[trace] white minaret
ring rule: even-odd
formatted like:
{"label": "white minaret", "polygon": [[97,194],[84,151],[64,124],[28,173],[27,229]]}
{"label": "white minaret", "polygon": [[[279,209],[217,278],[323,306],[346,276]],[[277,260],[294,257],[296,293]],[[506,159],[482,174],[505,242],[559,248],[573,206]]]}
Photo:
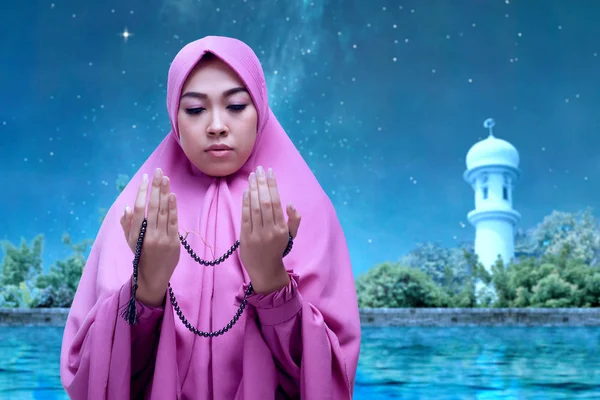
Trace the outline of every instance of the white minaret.
{"label": "white minaret", "polygon": [[472,186],[475,196],[475,208],[467,215],[469,222],[476,228],[475,239],[475,252],[483,266],[490,272],[492,266],[500,255],[505,265],[514,258],[514,241],[515,227],[521,216],[513,207],[513,192],[514,186],[520,175],[519,164],[519,154],[515,147],[507,141],[494,137],[492,130],[495,124],[494,119],[487,119],[484,123],[484,127],[489,129],[489,137],[473,145],[466,155],[466,170],[463,178]]}

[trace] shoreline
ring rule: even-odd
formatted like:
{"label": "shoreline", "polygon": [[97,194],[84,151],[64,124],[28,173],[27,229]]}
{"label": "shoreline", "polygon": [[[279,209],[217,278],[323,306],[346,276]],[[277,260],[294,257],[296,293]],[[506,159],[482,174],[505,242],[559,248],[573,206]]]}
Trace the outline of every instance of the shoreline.
{"label": "shoreline", "polygon": [[[360,318],[361,326],[382,327],[396,326],[403,327],[450,327],[505,326],[558,327],[563,326],[600,326],[600,308],[376,308],[365,308],[360,310]],[[49,326],[60,327],[64,326],[70,308],[41,308],[37,309],[17,308],[0,308],[0,326]]]}

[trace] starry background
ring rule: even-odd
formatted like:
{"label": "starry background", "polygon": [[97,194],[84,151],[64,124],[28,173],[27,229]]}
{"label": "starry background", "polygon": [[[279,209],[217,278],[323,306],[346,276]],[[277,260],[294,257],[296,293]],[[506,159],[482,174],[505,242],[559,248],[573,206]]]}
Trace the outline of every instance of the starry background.
{"label": "starry background", "polygon": [[59,239],[67,231],[77,240],[95,237],[99,226],[100,208],[108,208],[117,195],[115,180],[119,174],[132,175],[168,132],[169,124],[165,105],[167,70],[171,61],[182,45],[206,35],[227,35],[242,39],[256,50],[266,73],[272,108],[334,202],[348,240],[356,274],[380,262],[399,258],[419,242],[436,241],[450,247],[473,238],[474,231],[465,218],[473,206],[473,191],[462,179],[468,148],[487,135],[482,122],[489,117],[496,119],[495,135],[512,142],[521,154],[523,176],[514,193],[515,207],[522,214],[521,229],[532,227],[553,210],[574,211],[598,204],[600,125],[600,43],[600,2],[593,0],[568,1],[544,0],[429,0],[425,1],[355,0],[276,1],[272,0],[138,0],[118,1],[33,0],[20,2],[0,1],[0,165],[3,177],[3,194],[0,198],[0,238],[16,242],[45,233],[45,266],[69,253]]}

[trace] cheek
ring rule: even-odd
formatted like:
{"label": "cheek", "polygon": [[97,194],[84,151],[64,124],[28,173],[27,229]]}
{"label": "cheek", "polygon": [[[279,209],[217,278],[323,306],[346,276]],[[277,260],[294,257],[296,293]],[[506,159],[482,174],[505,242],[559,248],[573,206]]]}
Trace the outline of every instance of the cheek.
{"label": "cheek", "polygon": [[178,128],[180,140],[183,144],[184,141],[188,143],[193,142],[197,140],[197,135],[196,131],[198,131],[199,127],[197,123],[193,123],[193,122],[188,116],[184,115],[180,115],[178,118]]}
{"label": "cheek", "polygon": [[245,121],[244,138],[244,143],[245,151],[249,154],[252,150],[254,146],[256,140],[257,134],[257,121],[258,119],[256,113],[254,113]]}
{"label": "cheek", "polygon": [[181,142],[183,142],[185,137],[187,136],[187,127],[185,119],[185,115],[184,115],[180,112],[179,111],[177,118],[177,125],[179,137]]}
{"label": "cheek", "polygon": [[256,139],[256,130],[254,130],[248,132],[244,139],[244,143],[243,148],[244,146],[244,152],[246,156],[250,155],[254,147],[254,146]]}

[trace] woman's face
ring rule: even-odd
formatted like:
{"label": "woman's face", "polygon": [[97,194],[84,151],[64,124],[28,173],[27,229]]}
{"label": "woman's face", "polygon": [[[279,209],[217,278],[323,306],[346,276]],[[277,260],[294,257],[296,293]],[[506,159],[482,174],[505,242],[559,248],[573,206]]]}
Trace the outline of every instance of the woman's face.
{"label": "woman's face", "polygon": [[221,177],[233,174],[243,166],[250,156],[256,139],[258,115],[250,95],[238,75],[226,64],[215,56],[210,55],[203,58],[191,73],[182,89],[178,114],[178,125],[181,145],[187,157],[200,171],[210,176]]}

